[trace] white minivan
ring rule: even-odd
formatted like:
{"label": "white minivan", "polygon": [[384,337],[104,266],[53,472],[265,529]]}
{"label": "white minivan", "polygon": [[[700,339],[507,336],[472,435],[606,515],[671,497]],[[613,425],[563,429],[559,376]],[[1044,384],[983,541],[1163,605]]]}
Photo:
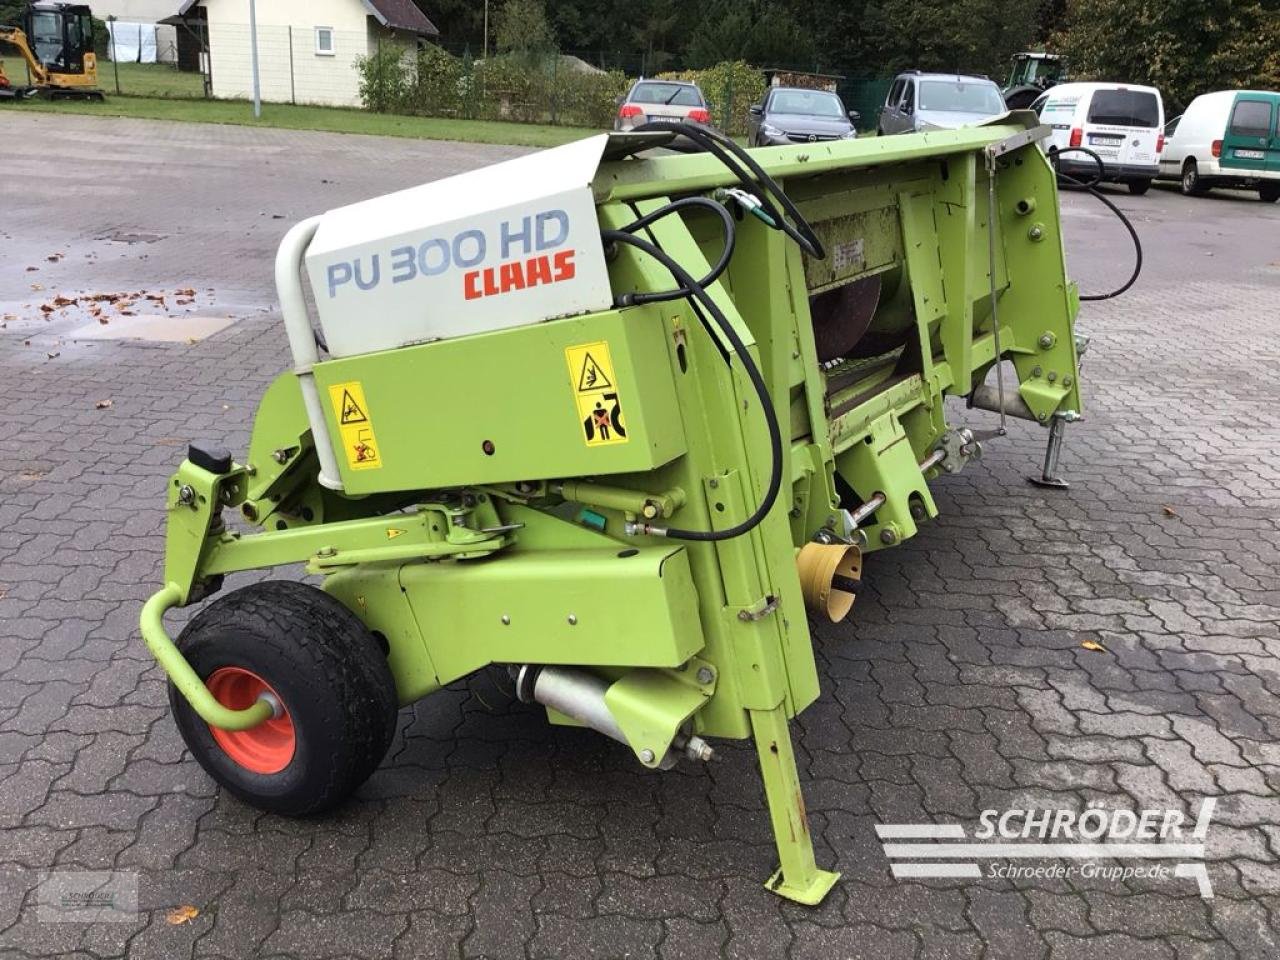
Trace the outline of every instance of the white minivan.
{"label": "white minivan", "polygon": [[[1052,87],[1031,105],[1043,123],[1052,127],[1052,136],[1043,145],[1050,154],[1076,147],[1087,148],[1100,158],[1103,168],[1101,180],[1127,183],[1131,194],[1144,194],[1159,171],[1159,157],[1164,145],[1164,112],[1161,94],[1154,87],[1102,82],[1071,82]],[[1081,180],[1092,180],[1098,176],[1098,165],[1087,153],[1073,151],[1062,153],[1057,164],[1061,172]]]}
{"label": "white minivan", "polygon": [[1168,140],[1160,161],[1160,178],[1180,179],[1183,192],[1189,195],[1203,194],[1215,186],[1256,189],[1264,203],[1280,200],[1280,91],[1227,90],[1204,94],[1195,98],[1181,116],[1170,121],[1166,130]]}

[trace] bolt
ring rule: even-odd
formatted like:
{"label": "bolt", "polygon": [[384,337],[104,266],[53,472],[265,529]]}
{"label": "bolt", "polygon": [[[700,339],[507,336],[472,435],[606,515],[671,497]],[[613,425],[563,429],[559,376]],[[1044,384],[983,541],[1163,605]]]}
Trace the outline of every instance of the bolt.
{"label": "bolt", "polygon": [[509,615],[503,614],[500,618],[502,625],[510,625],[511,619]]}
{"label": "bolt", "polygon": [[1039,366],[1035,366],[1032,371],[1032,376],[1039,378],[1042,374],[1042,368]]}
{"label": "bolt", "polygon": [[1043,236],[1043,229],[1038,225],[1031,227],[1028,233],[1028,237],[1033,241],[1040,241]]}
{"label": "bolt", "polygon": [[697,681],[701,684],[705,685],[711,683],[714,678],[714,673],[709,667],[701,667],[697,672]]}
{"label": "bolt", "polygon": [[1074,381],[1072,376],[1068,375],[1062,378],[1062,385],[1065,387],[1070,387]]}
{"label": "bolt", "polygon": [[713,477],[709,480],[708,485],[711,489],[716,489],[719,485],[718,479]]}
{"label": "bolt", "polygon": [[575,614],[570,613],[567,618],[568,625],[575,625],[578,623],[578,619]]}
{"label": "bolt", "polygon": [[1055,342],[1055,337],[1050,333],[1047,332],[1042,334],[1038,342],[1040,347],[1046,350],[1052,348]]}
{"label": "bolt", "polygon": [[659,511],[657,505],[650,501],[646,501],[642,509],[642,513],[645,518],[650,519],[657,518]]}
{"label": "bolt", "polygon": [[273,460],[278,464],[283,464],[287,462],[289,458],[289,453],[284,447],[273,451],[271,455]]}
{"label": "bolt", "polygon": [[643,763],[648,764],[654,763],[655,755],[653,751],[647,748],[642,750],[639,756]]}
{"label": "bolt", "polygon": [[916,502],[911,504],[910,512],[913,519],[918,522],[924,522],[928,517],[927,511],[922,503]]}
{"label": "bolt", "polygon": [[1057,373],[1054,371],[1050,371],[1047,376],[1047,380],[1051,383],[1057,380]]}
{"label": "bolt", "polygon": [[184,485],[179,489],[178,502],[184,505],[193,505],[195,498],[195,490],[189,485]]}
{"label": "bolt", "polygon": [[326,558],[336,556],[337,552],[337,549],[331,546],[327,546],[320,549],[316,552],[316,556]]}
{"label": "bolt", "polygon": [[898,538],[896,531],[891,528],[886,528],[880,531],[880,539],[883,544],[887,545],[891,545],[897,542]]}

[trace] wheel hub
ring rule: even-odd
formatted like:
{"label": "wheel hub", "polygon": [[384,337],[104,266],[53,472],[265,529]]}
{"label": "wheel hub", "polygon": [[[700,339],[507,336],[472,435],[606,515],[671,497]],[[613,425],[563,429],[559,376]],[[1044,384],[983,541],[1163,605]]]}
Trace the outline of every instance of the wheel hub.
{"label": "wheel hub", "polygon": [[210,731],[215,741],[232,761],[252,772],[267,775],[277,773],[287,767],[292,760],[296,746],[296,735],[291,717],[276,691],[257,674],[241,667],[221,667],[208,677],[206,685],[216,700],[224,706],[234,709],[245,709],[261,699],[271,703],[273,716],[257,726],[241,731],[230,731],[210,726]]}

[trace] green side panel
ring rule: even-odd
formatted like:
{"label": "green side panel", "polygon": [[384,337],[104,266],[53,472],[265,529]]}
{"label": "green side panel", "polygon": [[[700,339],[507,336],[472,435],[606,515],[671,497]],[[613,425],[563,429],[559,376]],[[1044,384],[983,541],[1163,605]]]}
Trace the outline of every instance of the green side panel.
{"label": "green side panel", "polygon": [[[686,452],[660,310],[631,308],[624,313],[609,311],[453,340],[323,362],[314,368],[330,433],[334,438],[345,491],[353,494],[649,471]],[[607,342],[625,441],[588,444],[579,408],[577,370],[570,372],[568,348]],[[360,383],[378,453],[379,466],[352,469],[329,388],[353,382]]]}
{"label": "green side panel", "polygon": [[666,544],[632,551],[619,548],[511,551],[486,560],[405,565],[399,579],[443,684],[492,662],[609,666],[676,667],[702,648],[703,638],[698,616],[697,598],[685,548]]}
{"label": "green side panel", "polygon": [[395,680],[400,704],[406,705],[441,687],[430,653],[406,597],[399,584],[399,564],[368,564],[354,566],[329,576],[323,584],[323,589],[338,599],[361,619],[368,629],[385,638],[388,649],[388,662]]}

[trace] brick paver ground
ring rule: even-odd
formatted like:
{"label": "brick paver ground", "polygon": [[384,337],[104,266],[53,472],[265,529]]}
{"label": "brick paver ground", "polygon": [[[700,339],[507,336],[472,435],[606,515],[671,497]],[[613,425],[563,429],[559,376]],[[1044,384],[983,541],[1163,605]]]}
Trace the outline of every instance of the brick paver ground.
{"label": "brick paver ground", "polygon": [[[1020,423],[980,463],[934,487],[944,516],[903,548],[874,555],[852,620],[817,639],[824,693],[795,731],[819,858],[845,877],[820,909],[799,908],[763,892],[774,859],[751,750],[724,743],[721,762],[652,776],[601,737],[550,728],[529,708],[503,706],[484,677],[451,688],[402,713],[399,734],[383,767],[336,817],[298,822],[259,813],[220,793],[184,751],[166,707],[165,681],[138,638],[137,613],[161,569],[162,485],[190,437],[214,437],[242,450],[260,390],[287,362],[269,283],[274,243],[292,221],[319,209],[514,154],[514,149],[7,113],[2,135],[27,174],[1,183],[0,357],[0,957],[566,957],[1262,958],[1280,956],[1280,595],[1276,448],[1280,447],[1280,210],[1240,195],[1189,200],[1165,190],[1120,199],[1148,242],[1148,273],[1129,297],[1084,308],[1088,421],[1071,428],[1064,463],[1074,486],[1053,494],[1026,485],[1042,451],[1042,433]],[[974,824],[981,809],[1046,806],[1172,807],[1193,814],[1205,797],[1218,798],[1208,848],[1215,899],[1201,900],[1192,881],[894,881],[873,825],[917,820]],[[66,332],[93,318],[70,309],[40,320],[38,306],[56,293],[166,290],[168,309],[237,317],[230,328],[194,343],[74,342]],[[142,909],[130,924],[42,924],[35,891],[43,870],[137,871]],[[1124,274],[1124,235],[1087,197],[1066,199],[1071,268],[1088,290]],[[167,923],[167,909],[191,903],[201,912],[185,925]],[[190,286],[197,302],[178,307],[173,291]]]}

